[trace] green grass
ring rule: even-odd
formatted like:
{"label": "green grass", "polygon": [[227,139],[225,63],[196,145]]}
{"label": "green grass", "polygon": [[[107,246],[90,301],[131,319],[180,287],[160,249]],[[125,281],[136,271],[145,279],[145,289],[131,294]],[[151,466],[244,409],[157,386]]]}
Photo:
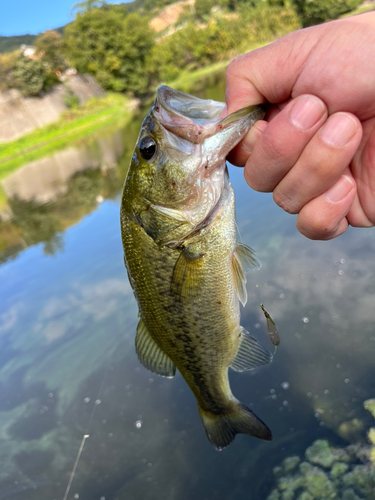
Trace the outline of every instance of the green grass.
{"label": "green grass", "polygon": [[371,3],[373,4],[363,5],[361,5],[354,10],[348,13],[342,15],[340,18],[344,18],[349,17],[356,15],[361,14],[375,10],[375,4]]}
{"label": "green grass", "polygon": [[[237,54],[233,54],[230,58],[218,62],[203,68],[193,71],[182,73],[178,78],[171,82],[165,82],[169,86],[181,90],[193,83],[223,70],[226,68],[236,55]],[[263,43],[259,43],[253,44],[240,51],[241,53],[245,53],[256,49],[264,46],[272,42],[272,40]]]}
{"label": "green grass", "polygon": [[58,121],[52,124],[34,131],[14,141],[0,145],[0,179],[4,177],[25,163],[36,159],[84,138],[113,123],[124,123],[132,117],[126,106],[129,101],[121,94],[109,94],[105,97],[90,99],[83,107],[63,113]]}

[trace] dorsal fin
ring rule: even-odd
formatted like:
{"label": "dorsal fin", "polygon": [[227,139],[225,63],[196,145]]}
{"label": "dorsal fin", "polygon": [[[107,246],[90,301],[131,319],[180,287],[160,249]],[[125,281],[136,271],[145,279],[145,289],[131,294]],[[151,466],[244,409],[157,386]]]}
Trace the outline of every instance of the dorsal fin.
{"label": "dorsal fin", "polygon": [[239,347],[235,358],[231,365],[231,368],[239,372],[250,370],[262,365],[270,363],[274,357],[269,350],[264,347],[243,328],[241,326],[241,335]]}
{"label": "dorsal fin", "polygon": [[150,334],[144,322],[141,318],[138,324],[135,342],[136,352],[140,362],[147,369],[156,374],[167,377],[172,377],[175,375],[176,367],[173,362],[169,357],[157,344]]}

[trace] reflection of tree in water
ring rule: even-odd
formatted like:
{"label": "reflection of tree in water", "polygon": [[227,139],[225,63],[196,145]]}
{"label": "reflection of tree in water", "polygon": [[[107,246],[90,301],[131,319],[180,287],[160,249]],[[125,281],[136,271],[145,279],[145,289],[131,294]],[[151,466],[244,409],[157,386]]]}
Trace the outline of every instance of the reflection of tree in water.
{"label": "reflection of tree in water", "polygon": [[44,242],[43,252],[47,255],[53,255],[58,251],[63,249],[63,231],[84,216],[96,208],[98,195],[104,198],[114,198],[122,187],[122,181],[115,170],[103,171],[99,170],[89,170],[75,175],[68,182],[67,192],[55,201],[47,204],[40,204],[34,201],[27,202],[14,198],[8,202],[13,214],[12,222],[0,224],[0,261],[4,261],[17,254],[22,248]]}

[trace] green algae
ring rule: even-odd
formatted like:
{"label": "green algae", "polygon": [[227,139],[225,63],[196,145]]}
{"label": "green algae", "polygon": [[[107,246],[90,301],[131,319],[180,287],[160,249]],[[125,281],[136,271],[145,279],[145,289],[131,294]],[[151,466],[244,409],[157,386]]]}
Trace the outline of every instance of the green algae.
{"label": "green algae", "polygon": [[344,449],[330,447],[328,441],[324,440],[317,440],[306,450],[305,454],[310,463],[316,464],[325,468],[331,468],[334,462],[338,461],[345,462],[349,461],[349,457]]}
{"label": "green algae", "polygon": [[364,404],[364,408],[370,412],[375,419],[375,397],[374,399],[370,399],[365,401]]}
{"label": "green algae", "polygon": [[330,474],[330,477],[333,479],[337,479],[347,472],[349,468],[349,465],[345,463],[339,462],[337,462],[333,464]]}
{"label": "green algae", "polygon": [[316,440],[305,452],[305,460],[301,462],[300,457],[296,456],[287,457],[277,466],[273,470],[277,487],[272,490],[266,500],[375,500],[375,466],[371,461],[371,453],[374,447],[359,443],[342,448],[330,446],[329,442],[325,440]]}

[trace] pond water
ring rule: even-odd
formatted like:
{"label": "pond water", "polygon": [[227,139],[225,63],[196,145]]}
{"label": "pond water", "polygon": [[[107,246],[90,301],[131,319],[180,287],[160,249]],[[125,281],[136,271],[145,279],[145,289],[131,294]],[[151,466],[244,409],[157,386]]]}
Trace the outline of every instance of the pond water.
{"label": "pond water", "polygon": [[[253,192],[244,182],[241,169],[230,167],[230,176],[236,195],[238,226],[242,241],[255,249],[264,267],[249,276],[248,284],[249,301],[242,311],[242,325],[250,332],[264,327],[264,318],[258,304],[262,301],[277,323],[282,342],[271,365],[253,373],[229,373],[233,393],[267,423],[275,436],[270,444],[239,434],[232,445],[221,453],[215,452],[206,438],[191,391],[178,373],[173,380],[160,378],[146,371],[137,360],[134,347],[137,308],[124,266],[119,223],[120,194],[126,171],[142,119],[136,117],[128,128],[102,133],[89,141],[24,167],[24,175],[8,181],[9,207],[0,228],[0,500],[101,500],[138,500],[233,499],[264,500],[274,486],[273,467],[289,455],[301,455],[317,439],[326,439],[339,446],[366,439],[366,431],[372,424],[370,415],[363,409],[363,401],[375,395],[375,230],[349,229],[346,234],[330,242],[314,242],[302,237],[295,228],[295,217],[286,214],[273,203],[272,195]],[[199,96],[224,99],[223,78],[202,84],[195,91]],[[360,420],[362,427],[353,434],[344,431],[346,421]],[[22,181],[29,176],[34,179],[23,186]]]}

